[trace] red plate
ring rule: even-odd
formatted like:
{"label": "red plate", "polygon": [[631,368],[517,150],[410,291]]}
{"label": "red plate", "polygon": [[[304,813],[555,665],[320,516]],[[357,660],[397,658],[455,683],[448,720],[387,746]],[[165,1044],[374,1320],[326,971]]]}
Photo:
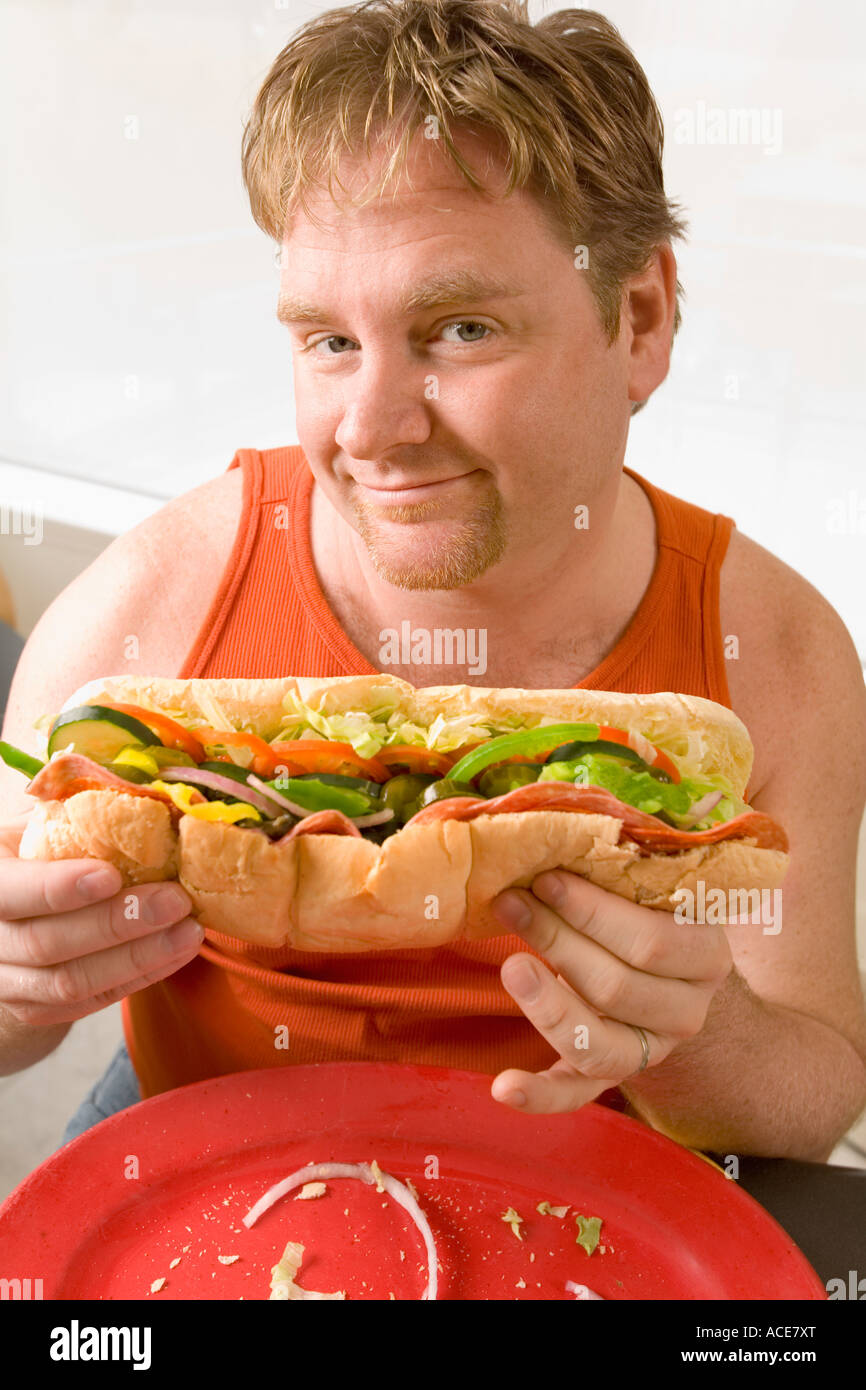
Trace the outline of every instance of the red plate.
{"label": "red plate", "polygon": [[[270,1273],[290,1239],[306,1246],[298,1284],[319,1291],[345,1290],[348,1299],[420,1299],[427,1265],[420,1233],[406,1212],[373,1187],[348,1179],[331,1180],[325,1196],[311,1200],[283,1197],[249,1230],[240,1219],[270,1186],[308,1162],[378,1162],[383,1170],[415,1185],[434,1232],[441,1267],[439,1296],[447,1300],[568,1299],[566,1280],[586,1285],[607,1299],[825,1299],[823,1284],[792,1240],[756,1202],[710,1164],[638,1122],[595,1104],[565,1116],[525,1116],[492,1101],[489,1076],[435,1067],[341,1063],[265,1069],[218,1078],[154,1097],[102,1122],[48,1159],[0,1206],[0,1276],[43,1280],[44,1299],[269,1299]],[[575,1213],[603,1218],[599,1246],[591,1257],[576,1242]],[[521,1241],[500,1217],[511,1206],[523,1217]],[[571,1208],[563,1220],[536,1212],[542,1200]],[[166,1278],[161,1292],[150,1293],[152,1282]]]}

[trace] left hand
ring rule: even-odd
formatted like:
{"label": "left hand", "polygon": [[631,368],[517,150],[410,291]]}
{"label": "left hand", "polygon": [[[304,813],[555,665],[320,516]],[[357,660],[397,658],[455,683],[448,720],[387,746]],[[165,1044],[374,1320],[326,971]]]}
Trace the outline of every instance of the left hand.
{"label": "left hand", "polygon": [[[501,967],[502,983],[530,1021],[560,1055],[550,1068],[537,1074],[511,1068],[498,1074],[492,1085],[493,1098],[531,1114],[574,1111],[608,1089],[635,1075],[643,1058],[642,1040],[631,1025],[642,1027],[649,1045],[648,1067],[660,1064],[676,1046],[702,1030],[713,994],[723,984],[734,964],[724,927],[711,924],[679,924],[668,911],[640,906],[563,869],[537,875],[530,890],[510,889],[494,898],[493,909],[506,928],[522,936],[558,973],[554,975],[529,954],[511,954]],[[503,910],[517,899],[531,911],[528,922],[519,925]]]}

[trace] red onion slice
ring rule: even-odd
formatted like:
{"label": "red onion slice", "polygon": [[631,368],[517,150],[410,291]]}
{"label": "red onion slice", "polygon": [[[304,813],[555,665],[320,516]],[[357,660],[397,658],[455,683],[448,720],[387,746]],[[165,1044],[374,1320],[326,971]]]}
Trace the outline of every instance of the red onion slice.
{"label": "red onion slice", "polygon": [[[317,813],[312,810],[292,801],[268,786],[255,776],[251,774],[248,779],[251,785],[260,789],[262,793],[272,797],[282,808],[291,812],[302,819]],[[395,813],[392,808],[385,809],[356,817],[346,816],[350,821],[359,828],[381,824],[392,819]]]}
{"label": "red onion slice", "polygon": [[[248,778],[249,783],[282,809],[287,810],[302,819],[314,813],[310,808],[306,808],[290,800],[266,784],[254,774],[250,774]],[[270,812],[273,814],[273,805]]]}
{"label": "red onion slice", "polygon": [[720,790],[716,792],[710,792],[690,807],[685,819],[679,822],[678,828],[685,830],[690,829],[706,816],[719,802],[725,794]]}
{"label": "red onion slice", "polygon": [[[377,1173],[367,1164],[324,1163],[308,1165],[298,1170],[269,1189],[241,1219],[247,1228],[252,1227],[260,1216],[291,1190],[310,1181],[326,1181],[338,1178],[352,1178],[370,1185],[377,1183]],[[438,1286],[438,1267],[435,1241],[426,1216],[407,1186],[391,1175],[379,1170],[378,1178],[389,1195],[410,1214],[423,1237],[428,1260],[428,1279],[420,1301],[436,1301]]]}
{"label": "red onion slice", "polygon": [[249,803],[268,817],[273,817],[276,810],[272,801],[235,779],[203,770],[179,765],[160,769],[160,779],[168,781],[187,782],[192,785],[202,786]]}
{"label": "red onion slice", "polygon": [[348,817],[356,827],[361,828],[382,824],[393,819],[395,813],[392,808],[385,808],[381,810],[357,817]]}

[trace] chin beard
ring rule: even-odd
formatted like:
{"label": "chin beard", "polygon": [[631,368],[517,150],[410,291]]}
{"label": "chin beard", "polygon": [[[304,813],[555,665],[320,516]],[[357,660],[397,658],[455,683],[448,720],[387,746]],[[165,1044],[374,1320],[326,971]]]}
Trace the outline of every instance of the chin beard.
{"label": "chin beard", "polygon": [[[437,523],[437,532],[446,531],[432,539],[426,536],[425,517],[435,520],[440,507],[433,501],[389,508],[389,522],[383,525],[377,507],[365,502],[355,503],[356,527],[378,575],[393,586],[405,590],[452,590],[471,583],[502,558],[507,546],[507,530],[501,498],[497,490],[464,518],[444,519]],[[390,533],[394,523],[415,526],[416,543],[408,530],[397,539]]]}

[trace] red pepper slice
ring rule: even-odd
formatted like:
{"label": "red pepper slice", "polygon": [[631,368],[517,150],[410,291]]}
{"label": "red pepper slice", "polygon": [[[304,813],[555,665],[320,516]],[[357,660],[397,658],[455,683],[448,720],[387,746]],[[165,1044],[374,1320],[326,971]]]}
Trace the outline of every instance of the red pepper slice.
{"label": "red pepper slice", "polygon": [[137,705],[100,700],[100,705],[132,716],[149,728],[163,745],[186,753],[200,763],[206,759],[205,749],[193,733],[168,716]]}
{"label": "red pepper slice", "polygon": [[369,780],[385,783],[391,774],[386,764],[377,757],[364,758],[357,754],[350,743],[321,739],[297,739],[270,745],[271,750],[280,755],[280,761],[288,757],[305,772],[340,773],[349,769],[348,775],[359,775]]}
{"label": "red pepper slice", "polygon": [[249,770],[259,777],[264,779],[273,778],[282,761],[276,752],[276,746],[270,745],[260,737],[248,732],[220,730],[203,725],[193,731],[205,746],[212,747],[220,745],[226,747],[235,747],[249,751],[253,755],[249,765]]}
{"label": "red pepper slice", "polygon": [[[636,741],[632,741],[632,737],[628,732],[607,726],[599,726],[599,739],[629,747],[642,756],[649,764],[668,774],[674,783],[680,783],[681,775],[676,766],[666,753],[654,745],[650,744],[648,740],[643,740],[640,746],[636,746]],[[653,749],[655,756],[651,759],[645,758],[645,747],[646,743]]]}
{"label": "red pepper slice", "polygon": [[376,757],[376,761],[380,762],[390,769],[395,765],[406,766],[411,773],[440,773],[444,778],[457,760],[453,754],[438,753],[425,747],[412,745],[390,745],[382,748]]}

